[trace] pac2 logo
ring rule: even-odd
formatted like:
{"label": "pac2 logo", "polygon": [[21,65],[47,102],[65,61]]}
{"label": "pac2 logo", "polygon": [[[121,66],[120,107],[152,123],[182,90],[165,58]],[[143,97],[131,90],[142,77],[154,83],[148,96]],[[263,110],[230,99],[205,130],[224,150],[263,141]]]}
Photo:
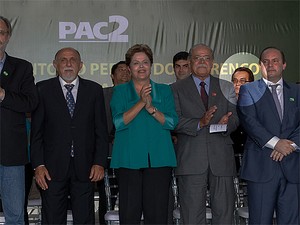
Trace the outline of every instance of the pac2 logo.
{"label": "pac2 logo", "polygon": [[99,22],[93,25],[89,22],[81,22],[77,25],[76,23],[72,22],[59,22],[59,42],[128,42],[128,35],[125,33],[128,27],[128,21],[126,17],[118,15],[113,15],[108,17],[108,22]]}

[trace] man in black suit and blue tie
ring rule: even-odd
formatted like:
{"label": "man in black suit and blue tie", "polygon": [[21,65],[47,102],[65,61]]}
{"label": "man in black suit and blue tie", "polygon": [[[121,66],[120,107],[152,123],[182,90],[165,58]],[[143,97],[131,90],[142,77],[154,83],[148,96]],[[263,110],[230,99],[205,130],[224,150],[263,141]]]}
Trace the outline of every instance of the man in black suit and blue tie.
{"label": "man in black suit and blue tie", "polygon": [[101,180],[104,176],[104,169],[106,166],[108,150],[108,140],[104,98],[102,87],[98,84],[92,81],[86,80],[77,76],[83,65],[79,52],[72,48],[63,48],[56,53],[53,63],[58,75],[57,77],[37,83],[39,97],[40,101],[37,108],[32,115],[31,148],[31,156],[33,168],[35,168],[35,177],[37,184],[41,187],[42,205],[42,224],[66,224],[67,215],[68,195],[71,199],[71,206],[74,224],[95,224],[94,211],[94,182]]}
{"label": "man in black suit and blue tie", "polygon": [[260,63],[262,75],[262,79],[241,86],[239,94],[238,111],[241,123],[248,135],[245,148],[241,170],[241,178],[246,179],[248,184],[249,220],[249,224],[272,224],[274,210],[276,213],[277,224],[281,225],[294,224],[292,225],[300,224],[299,217],[299,173],[300,155],[299,151],[300,141],[300,89],[298,85],[294,84],[289,84],[284,81],[282,74],[286,67],[286,60],[283,52],[275,47],[268,47],[261,52],[260,59]]}

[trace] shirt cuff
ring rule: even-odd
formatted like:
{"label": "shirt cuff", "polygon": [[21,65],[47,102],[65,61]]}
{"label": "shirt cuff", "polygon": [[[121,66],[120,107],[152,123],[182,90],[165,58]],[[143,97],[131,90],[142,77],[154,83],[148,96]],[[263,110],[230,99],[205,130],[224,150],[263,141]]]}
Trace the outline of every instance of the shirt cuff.
{"label": "shirt cuff", "polygon": [[298,146],[294,143],[292,144],[291,144],[293,148],[294,146],[294,148],[296,152],[300,152],[300,147]]}
{"label": "shirt cuff", "polygon": [[269,140],[265,145],[264,147],[270,148],[273,149],[275,148],[275,146],[280,139],[277,137],[275,136]]}

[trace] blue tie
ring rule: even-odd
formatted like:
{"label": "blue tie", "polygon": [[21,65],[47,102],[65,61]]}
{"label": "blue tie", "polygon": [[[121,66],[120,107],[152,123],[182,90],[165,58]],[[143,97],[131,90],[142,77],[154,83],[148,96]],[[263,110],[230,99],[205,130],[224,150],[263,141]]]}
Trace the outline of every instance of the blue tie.
{"label": "blue tie", "polygon": [[[72,92],[71,92],[74,86],[73,84],[65,84],[67,85],[63,85],[66,87],[67,91],[66,96],[66,100],[67,106],[69,110],[69,112],[72,118],[73,116],[75,107],[75,103],[74,98]],[[71,150],[71,154],[70,152],[71,157],[74,157],[74,144],[72,139]]]}
{"label": "blue tie", "polygon": [[70,112],[71,117],[73,117],[75,107],[75,103],[74,98],[72,92],[71,92],[74,86],[74,84],[65,84],[67,85],[63,85],[65,86],[67,90],[66,97],[67,106],[69,110],[69,114]]}

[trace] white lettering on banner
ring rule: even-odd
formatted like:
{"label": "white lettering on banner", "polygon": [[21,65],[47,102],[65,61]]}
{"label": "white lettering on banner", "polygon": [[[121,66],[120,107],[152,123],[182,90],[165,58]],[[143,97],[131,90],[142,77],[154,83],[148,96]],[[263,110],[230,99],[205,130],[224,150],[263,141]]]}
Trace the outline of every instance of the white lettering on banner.
{"label": "white lettering on banner", "polygon": [[[59,42],[128,42],[128,35],[124,34],[128,27],[128,21],[126,17],[118,15],[109,16],[109,22],[98,22],[93,26],[88,22],[79,22],[78,26],[73,22],[59,22]],[[103,33],[103,29],[113,26],[113,31],[107,33]]]}

